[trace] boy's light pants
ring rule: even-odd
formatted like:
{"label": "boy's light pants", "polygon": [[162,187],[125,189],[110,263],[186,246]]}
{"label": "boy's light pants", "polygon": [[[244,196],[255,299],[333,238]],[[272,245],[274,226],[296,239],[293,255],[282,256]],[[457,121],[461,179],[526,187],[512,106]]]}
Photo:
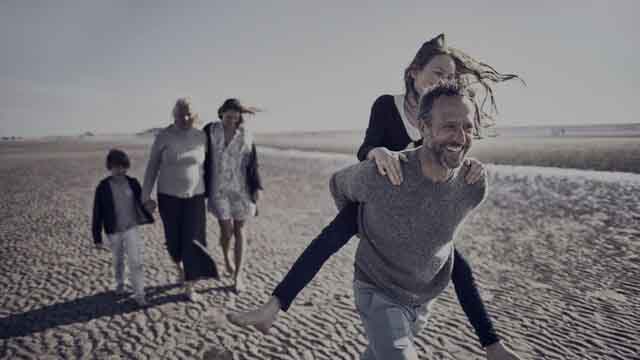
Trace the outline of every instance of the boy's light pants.
{"label": "boy's light pants", "polygon": [[408,307],[397,303],[374,286],[354,279],[353,285],[356,308],[362,320],[369,343],[367,349],[361,356],[361,360],[418,360],[414,339],[428,321],[429,309],[433,301],[417,307]]}
{"label": "boy's light pants", "polygon": [[113,256],[113,264],[116,281],[118,288],[124,288],[124,282],[125,254],[127,259],[127,263],[129,268],[129,280],[132,285],[134,292],[134,296],[139,298],[145,296],[144,289],[143,252],[143,241],[138,233],[137,226],[125,231],[108,235],[109,243]]}

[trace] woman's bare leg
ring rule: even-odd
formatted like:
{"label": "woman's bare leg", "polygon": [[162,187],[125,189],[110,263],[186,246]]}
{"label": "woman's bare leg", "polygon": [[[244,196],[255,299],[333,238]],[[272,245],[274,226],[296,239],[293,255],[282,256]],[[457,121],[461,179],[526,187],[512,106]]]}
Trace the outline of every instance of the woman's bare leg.
{"label": "woman's bare leg", "polygon": [[219,220],[220,232],[220,244],[222,248],[223,255],[227,273],[232,274],[234,273],[234,269],[231,263],[230,256],[230,242],[234,232],[232,220]]}
{"label": "woman's bare leg", "polygon": [[235,238],[234,255],[235,272],[234,277],[234,286],[236,291],[240,291],[244,290],[244,285],[242,276],[243,268],[243,261],[245,257],[246,245],[245,240],[244,221],[240,220],[235,220],[233,226],[233,230]]}

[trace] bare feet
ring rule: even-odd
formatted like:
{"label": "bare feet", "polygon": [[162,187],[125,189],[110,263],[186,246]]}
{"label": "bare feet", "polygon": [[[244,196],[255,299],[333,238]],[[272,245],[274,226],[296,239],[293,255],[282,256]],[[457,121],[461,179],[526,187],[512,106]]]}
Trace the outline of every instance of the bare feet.
{"label": "bare feet", "polygon": [[236,293],[240,292],[245,290],[245,285],[243,277],[241,274],[236,274],[234,278],[234,289]]}
{"label": "bare feet", "polygon": [[276,297],[272,296],[269,301],[256,310],[240,313],[227,314],[227,319],[234,324],[242,327],[253,326],[266,335],[270,328],[277,318],[280,308],[280,302]]}
{"label": "bare feet", "polygon": [[198,302],[202,299],[201,295],[196,292],[193,286],[194,285],[190,283],[186,283],[185,288],[185,294],[188,300],[192,302]]}

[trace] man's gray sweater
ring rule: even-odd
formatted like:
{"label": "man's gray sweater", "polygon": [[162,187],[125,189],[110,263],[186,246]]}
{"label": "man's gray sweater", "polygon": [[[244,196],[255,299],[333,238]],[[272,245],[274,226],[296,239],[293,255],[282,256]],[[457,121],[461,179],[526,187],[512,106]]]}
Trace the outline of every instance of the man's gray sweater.
{"label": "man's gray sweater", "polygon": [[408,306],[417,306],[431,301],[445,289],[449,282],[453,264],[453,240],[465,217],[484,200],[487,192],[486,178],[473,185],[465,184],[463,171],[457,171],[445,182],[436,183],[422,173],[418,149],[405,152],[409,161],[401,163],[404,182],[399,186],[392,185],[387,177],[379,175],[374,161],[365,161],[337,172],[331,178],[330,189],[339,210],[348,202],[361,202],[358,222],[360,239],[355,260],[355,278],[372,284],[391,297]]}

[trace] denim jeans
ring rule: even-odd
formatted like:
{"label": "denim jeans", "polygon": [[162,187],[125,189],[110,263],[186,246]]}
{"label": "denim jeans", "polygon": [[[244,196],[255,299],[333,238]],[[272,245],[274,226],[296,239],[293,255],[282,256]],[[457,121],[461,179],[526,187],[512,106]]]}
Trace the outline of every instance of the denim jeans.
{"label": "denim jeans", "polygon": [[[358,231],[358,203],[348,203],[307,247],[295,262],[284,278],[277,286],[272,294],[280,300],[282,310],[287,311],[296,297],[311,281],[330,257],[344,246]],[[488,313],[485,308],[476,285],[470,265],[458,250],[454,248],[454,263],[451,277],[457,297],[466,315],[478,336],[483,347],[489,346],[499,340]]]}
{"label": "denim jeans", "polygon": [[376,286],[355,279],[353,284],[356,309],[359,314],[364,326],[367,339],[369,343],[366,350],[361,356],[361,360],[417,360],[418,357],[414,342],[415,336],[426,326],[432,301],[416,307],[407,306],[400,304],[383,293]]}

